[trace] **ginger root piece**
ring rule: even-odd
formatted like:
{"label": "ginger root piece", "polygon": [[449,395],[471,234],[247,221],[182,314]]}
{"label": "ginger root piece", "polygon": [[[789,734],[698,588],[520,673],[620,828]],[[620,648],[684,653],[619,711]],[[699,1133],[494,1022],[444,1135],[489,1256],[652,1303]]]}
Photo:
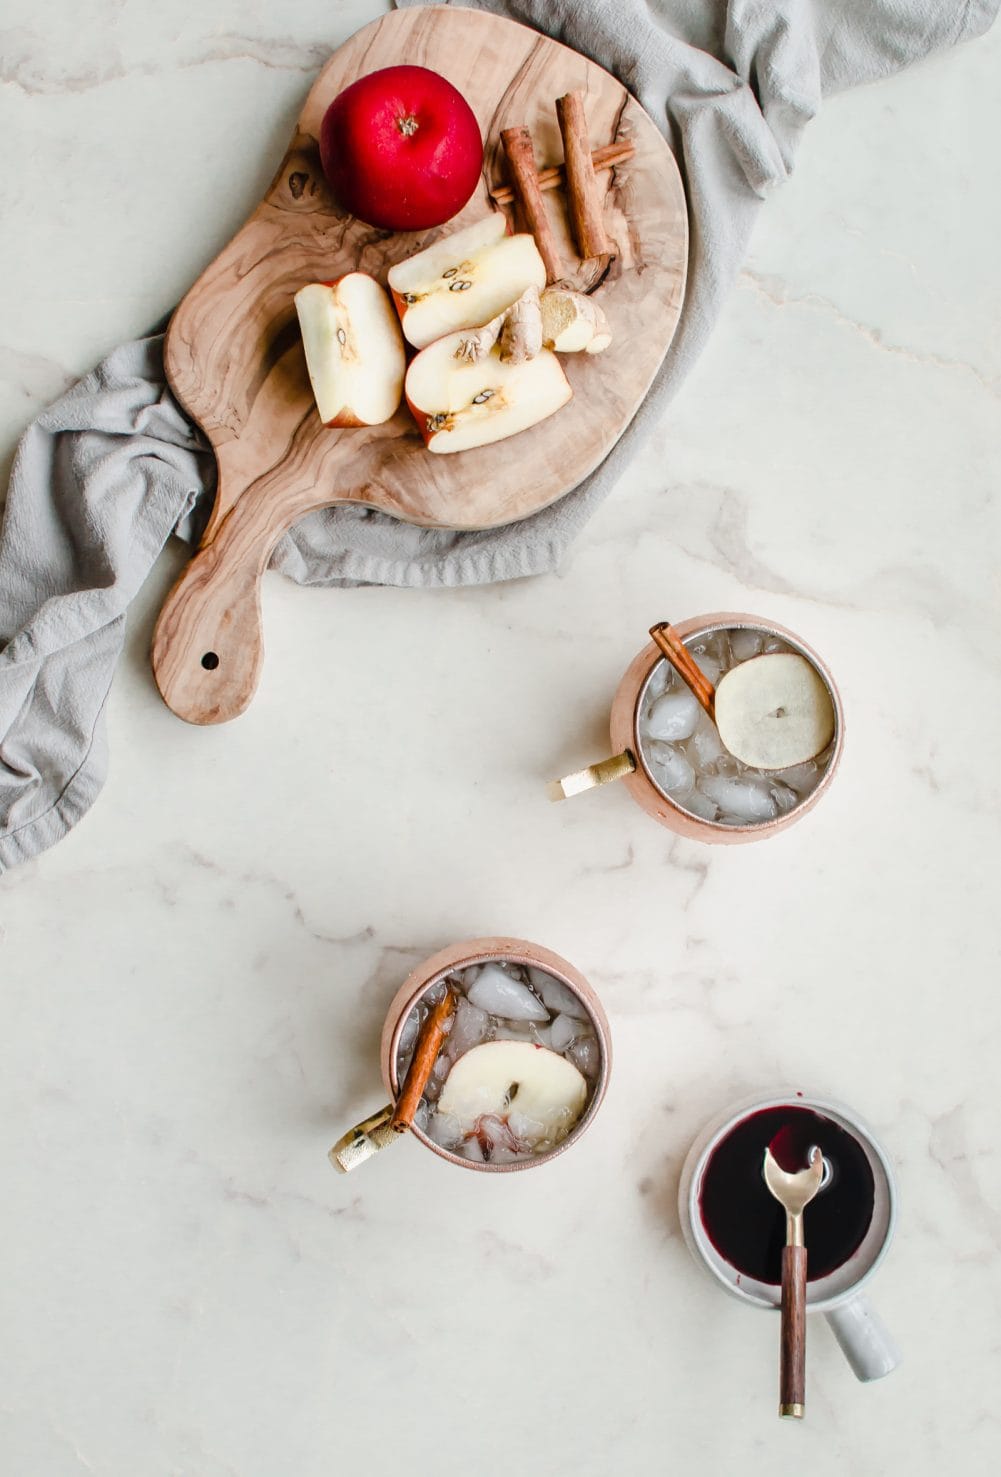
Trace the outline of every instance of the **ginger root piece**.
{"label": "ginger root piece", "polygon": [[453,356],[458,360],[470,364],[478,362],[488,355],[500,336],[506,315],[506,311],[501,313],[482,326],[461,334]]}
{"label": "ginger root piece", "polygon": [[462,332],[453,356],[460,362],[468,364],[478,363],[488,356],[499,340],[499,355],[502,362],[518,365],[528,362],[539,354],[543,346],[542,320],[539,290],[533,285],[526,289],[515,303],[481,327]]}
{"label": "ginger root piece", "polygon": [[501,360],[516,365],[524,363],[538,355],[543,347],[543,330],[540,293],[537,287],[533,285],[526,290],[504,315],[499,339]]}
{"label": "ginger root piece", "polygon": [[612,333],[602,309],[591,297],[570,289],[555,287],[542,292],[540,302],[544,345],[560,352],[601,352],[612,341]]}

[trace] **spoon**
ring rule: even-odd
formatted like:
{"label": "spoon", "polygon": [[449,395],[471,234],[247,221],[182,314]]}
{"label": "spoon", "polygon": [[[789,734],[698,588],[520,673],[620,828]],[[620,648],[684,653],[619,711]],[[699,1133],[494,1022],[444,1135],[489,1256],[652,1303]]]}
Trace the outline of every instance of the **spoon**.
{"label": "spoon", "polygon": [[805,1410],[805,1371],[807,1252],[804,1239],[803,1210],[820,1190],[824,1174],[824,1160],[820,1149],[814,1146],[810,1151],[808,1168],[795,1172],[786,1171],[780,1165],[768,1146],[765,1151],[763,1170],[767,1189],[786,1211],[786,1241],[782,1251],[781,1279],[780,1403],[779,1414],[783,1417],[803,1418]]}

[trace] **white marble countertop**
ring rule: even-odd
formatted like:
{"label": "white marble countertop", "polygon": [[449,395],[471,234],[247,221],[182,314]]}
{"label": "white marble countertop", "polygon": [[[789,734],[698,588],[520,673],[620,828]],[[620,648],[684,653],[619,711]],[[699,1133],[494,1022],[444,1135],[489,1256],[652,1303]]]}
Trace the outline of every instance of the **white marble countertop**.
{"label": "white marble countertop", "polygon": [[[268,657],[259,696],[239,723],[201,731],[184,726],[158,701],[146,657],[153,617],[183,554],[165,554],[138,603],[110,706],[111,777],[101,800],[67,841],[0,881],[4,1253],[0,1465],[14,1477],[287,1477],[619,1472],[983,1474],[996,1471],[1001,1163],[998,1154],[998,468],[1001,31],[888,82],[833,99],[807,133],[794,178],[766,207],[752,253],[708,351],[645,454],[591,524],[559,576],[467,592],[304,591],[269,575],[265,593]],[[279,14],[230,0],[95,0],[87,8],[6,0],[2,41],[0,456],[37,409],[117,342],[143,331],[174,303],[263,192],[314,72],[330,48],[383,8],[374,0],[303,0]],[[735,1095],[794,1081],[845,1099],[881,1132],[900,1174],[900,1233],[873,1291],[907,1358],[886,1382],[858,1386],[825,1327],[812,1327],[808,1421],[792,1429],[775,1418],[776,1321],[724,1299],[688,1259],[674,1209],[680,1162],[700,1124]],[[348,1179],[333,1176],[325,1152],[341,1129],[383,1101],[376,1056],[383,1010],[410,966],[449,941],[491,931],[532,937],[571,958],[598,988],[612,1020],[617,1061],[607,1102],[587,1138],[544,1172],[497,1177],[459,1173],[409,1141]],[[711,850],[671,837],[614,788],[558,808],[545,803],[542,781],[605,752],[608,699],[653,617],[740,608],[785,621],[824,653],[842,684],[850,731],[835,788],[804,823],[765,845]]]}

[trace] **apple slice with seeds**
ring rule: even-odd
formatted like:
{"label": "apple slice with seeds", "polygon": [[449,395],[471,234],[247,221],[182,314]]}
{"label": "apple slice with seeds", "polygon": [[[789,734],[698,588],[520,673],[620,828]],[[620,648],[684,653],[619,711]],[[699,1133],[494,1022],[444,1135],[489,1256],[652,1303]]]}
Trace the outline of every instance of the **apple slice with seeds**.
{"label": "apple slice with seeds", "polygon": [[456,330],[481,326],[515,303],[529,287],[544,288],[547,274],[533,237],[529,234],[507,235],[504,214],[496,212],[442,239],[390,269],[388,281],[407,341],[419,349]]}
{"label": "apple slice with seeds", "polygon": [[407,402],[429,450],[439,454],[461,451],[498,441],[531,427],[557,411],[571,399],[573,391],[555,354],[543,348],[533,359],[517,364],[503,359],[500,344],[495,344],[484,356],[472,362],[462,353],[467,336],[459,331],[438,340],[417,354],[406,374],[405,391]]}
{"label": "apple slice with seeds", "polygon": [[386,291],[369,275],[355,271],[333,282],[308,284],[296,293],[294,300],[302,335],[308,372],[320,417],[328,427],[375,425],[390,420],[400,404],[406,367],[405,349],[399,325]]}
{"label": "apple slice with seeds", "polygon": [[563,1140],[579,1120],[587,1101],[588,1087],[584,1076],[572,1063],[550,1049],[521,1041],[497,1040],[473,1047],[456,1062],[445,1081],[437,1106],[437,1117],[445,1119],[454,1139],[479,1138],[487,1146],[499,1136],[506,1147],[520,1154],[543,1152]]}

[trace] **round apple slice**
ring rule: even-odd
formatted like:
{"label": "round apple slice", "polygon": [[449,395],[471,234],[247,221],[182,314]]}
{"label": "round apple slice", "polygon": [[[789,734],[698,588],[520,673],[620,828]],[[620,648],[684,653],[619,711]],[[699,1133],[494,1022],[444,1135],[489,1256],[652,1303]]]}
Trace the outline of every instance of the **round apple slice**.
{"label": "round apple slice", "polygon": [[719,682],[715,690],[714,717],[721,741],[732,755],[749,767],[765,770],[786,769],[821,754],[833,738],[836,716],[829,691],[813,666],[804,657],[791,653],[776,653],[752,658],[731,669]]}
{"label": "round apple slice", "polygon": [[507,1126],[509,1147],[527,1155],[546,1151],[564,1139],[579,1119],[587,1100],[588,1084],[578,1068],[555,1052],[528,1042],[504,1040],[484,1043],[469,1050],[459,1059],[447,1077],[437,1104],[437,1116],[452,1120],[456,1139],[492,1139],[500,1125]]}

